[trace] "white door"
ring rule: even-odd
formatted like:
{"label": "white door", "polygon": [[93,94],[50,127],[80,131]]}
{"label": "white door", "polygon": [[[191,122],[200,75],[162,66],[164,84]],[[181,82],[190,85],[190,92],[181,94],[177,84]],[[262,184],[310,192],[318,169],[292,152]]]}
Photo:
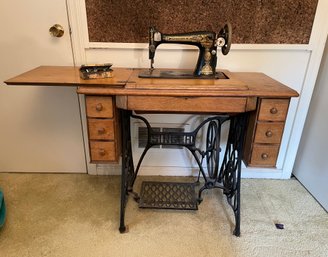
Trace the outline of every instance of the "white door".
{"label": "white door", "polygon": [[[10,1],[1,1],[0,8],[0,113],[0,172],[73,172],[86,173],[86,168],[79,106],[79,102],[76,92],[76,88],[32,86],[6,86],[2,81],[40,65],[73,65],[73,58],[71,46],[65,0],[32,0],[28,1],[12,0]],[[54,37],[49,34],[49,28],[55,24],[60,24],[64,29],[64,35],[60,37]]]}

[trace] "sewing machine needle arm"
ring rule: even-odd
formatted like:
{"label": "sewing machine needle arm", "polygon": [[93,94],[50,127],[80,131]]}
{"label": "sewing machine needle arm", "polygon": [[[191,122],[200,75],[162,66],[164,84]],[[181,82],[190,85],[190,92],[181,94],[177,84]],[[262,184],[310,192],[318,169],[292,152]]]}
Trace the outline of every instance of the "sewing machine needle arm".
{"label": "sewing machine needle arm", "polygon": [[153,65],[154,63],[154,59],[151,59],[150,64],[150,69],[153,70],[154,69]]}

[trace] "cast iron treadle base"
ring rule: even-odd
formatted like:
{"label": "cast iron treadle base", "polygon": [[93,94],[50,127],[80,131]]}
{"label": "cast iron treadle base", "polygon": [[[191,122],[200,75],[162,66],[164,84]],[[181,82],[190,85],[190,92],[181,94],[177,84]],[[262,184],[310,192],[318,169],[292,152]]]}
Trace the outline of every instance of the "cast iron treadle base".
{"label": "cast iron treadle base", "polygon": [[198,204],[195,189],[195,183],[185,183],[169,182],[165,182],[143,181],[140,196],[139,207],[142,208],[165,209],[193,210],[198,210]]}

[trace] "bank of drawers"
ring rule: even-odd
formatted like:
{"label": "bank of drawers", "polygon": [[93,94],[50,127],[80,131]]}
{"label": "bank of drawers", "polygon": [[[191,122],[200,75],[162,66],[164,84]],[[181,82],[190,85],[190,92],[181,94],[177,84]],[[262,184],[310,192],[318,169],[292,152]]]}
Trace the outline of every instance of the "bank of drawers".
{"label": "bank of drawers", "polygon": [[[257,111],[253,112],[251,115],[245,142],[244,153],[244,160],[247,166],[264,167],[275,167],[279,151],[289,104],[289,99],[267,99],[259,99]],[[86,95],[86,106],[90,154],[90,158],[92,163],[105,162],[117,162],[120,150],[119,129],[118,115],[117,114],[113,97],[109,96],[92,96]]]}
{"label": "bank of drawers", "polygon": [[251,123],[249,127],[254,127],[253,134],[249,135],[245,145],[246,150],[245,159],[246,163],[250,166],[275,167],[280,147],[281,140],[283,133],[286,118],[289,104],[289,99],[259,99],[259,107],[257,113],[254,113],[250,120]]}
{"label": "bank of drawers", "polygon": [[119,149],[118,124],[116,111],[113,98],[110,96],[86,96],[86,108],[88,128],[88,136],[89,142],[90,156],[91,162],[95,163],[100,162],[118,162]]}

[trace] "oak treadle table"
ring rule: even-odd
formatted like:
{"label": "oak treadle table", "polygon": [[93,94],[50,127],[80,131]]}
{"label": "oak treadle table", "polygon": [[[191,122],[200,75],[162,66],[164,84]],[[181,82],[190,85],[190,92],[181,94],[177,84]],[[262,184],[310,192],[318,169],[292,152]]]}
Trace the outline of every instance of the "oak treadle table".
{"label": "oak treadle table", "polygon": [[[229,79],[157,79],[139,78],[138,74],[142,69],[114,68],[113,78],[84,80],[80,78],[78,67],[64,66],[41,66],[4,82],[9,85],[66,86],[72,86],[77,87],[77,93],[85,95],[90,159],[94,163],[106,163],[117,162],[122,155],[121,209],[120,222],[120,231],[125,232],[125,210],[127,195],[132,192],[134,181],[141,163],[134,170],[131,148],[129,124],[131,117],[135,116],[132,111],[147,113],[194,114],[205,114],[211,116],[203,125],[207,125],[207,147],[206,151],[195,150],[194,139],[198,131],[188,134],[178,135],[186,140],[178,143],[191,151],[195,158],[206,158],[210,173],[206,175],[200,164],[200,172],[204,177],[205,183],[201,190],[217,187],[222,189],[235,213],[236,225],[234,233],[237,237],[240,233],[240,171],[241,157],[247,166],[260,167],[275,167],[287,114],[291,97],[298,97],[298,92],[261,73],[222,71]],[[220,148],[217,144],[217,135],[220,131],[220,125],[226,120],[230,120],[230,129],[225,158],[221,167],[216,166],[215,152]],[[155,142],[148,142],[148,148],[154,145],[166,143],[160,140]],[[150,138],[160,138],[161,134],[156,136],[149,126]],[[200,157],[196,157],[199,151]]]}

